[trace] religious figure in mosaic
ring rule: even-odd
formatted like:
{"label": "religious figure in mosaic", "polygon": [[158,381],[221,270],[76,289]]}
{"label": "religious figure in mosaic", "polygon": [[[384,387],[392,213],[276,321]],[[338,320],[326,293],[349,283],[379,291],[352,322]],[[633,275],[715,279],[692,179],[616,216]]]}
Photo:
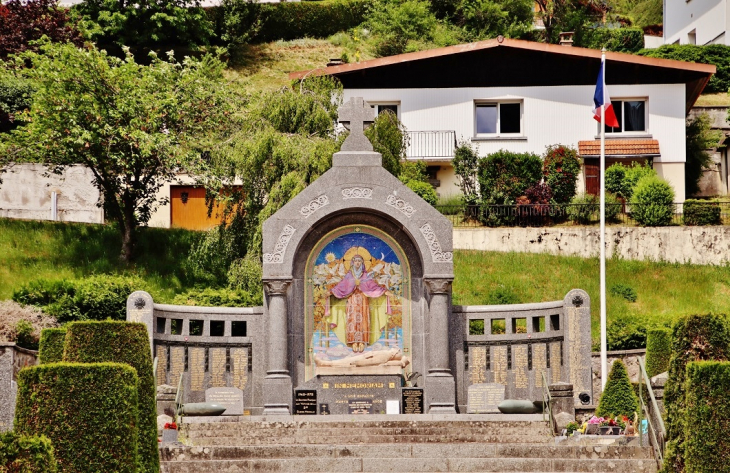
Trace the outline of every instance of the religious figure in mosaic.
{"label": "religious figure in mosaic", "polygon": [[334,232],[323,238],[313,251],[307,269],[309,285],[306,292],[307,305],[310,315],[306,326],[308,343],[307,368],[308,378],[316,374],[379,373],[399,373],[409,364],[410,342],[410,312],[408,304],[407,263],[401,249],[387,236],[373,227],[359,226],[348,226]]}
{"label": "religious figure in mosaic", "polygon": [[352,348],[355,353],[363,352],[366,346],[374,344],[380,337],[391,313],[390,304],[390,291],[372,278],[373,274],[366,271],[364,257],[357,253],[350,259],[350,267],[344,278],[328,291],[326,300],[325,317],[329,319],[330,327],[340,341]]}

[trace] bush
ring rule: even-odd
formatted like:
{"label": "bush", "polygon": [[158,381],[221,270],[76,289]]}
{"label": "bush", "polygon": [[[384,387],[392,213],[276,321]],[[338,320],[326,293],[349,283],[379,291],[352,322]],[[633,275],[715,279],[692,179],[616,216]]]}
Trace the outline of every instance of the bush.
{"label": "bush", "polygon": [[22,347],[34,350],[38,348],[38,343],[42,329],[52,327],[58,327],[56,319],[47,315],[37,308],[32,306],[25,306],[13,301],[7,300],[5,301],[0,301],[0,341],[13,342]]}
{"label": "bush", "polygon": [[605,171],[605,185],[606,191],[614,194],[619,197],[628,198],[631,196],[631,189],[627,187],[628,183],[625,181],[626,173],[626,167],[619,163],[609,166]]}
{"label": "bush", "polygon": [[33,41],[40,40],[44,35],[52,42],[72,42],[77,45],[82,45],[82,36],[76,26],[71,24],[67,8],[59,6],[55,0],[11,0],[0,3],[0,16],[3,20],[0,24],[0,60],[6,59],[9,54],[16,54],[28,50],[37,50],[39,44],[29,44]]}
{"label": "bush", "polygon": [[646,358],[646,370],[649,377],[655,376],[668,370],[671,353],[671,330],[664,328],[654,328],[647,331]]}
{"label": "bush", "polygon": [[675,213],[674,198],[674,192],[671,186],[664,180],[656,176],[646,176],[639,181],[634,189],[631,204],[631,215],[638,223],[644,226],[665,226],[670,224]]}
{"label": "bush", "polygon": [[454,157],[452,161],[455,173],[459,179],[459,186],[462,192],[464,200],[464,204],[468,206],[476,205],[478,201],[478,191],[476,178],[478,166],[478,157],[476,152],[468,141],[461,141],[456,149],[454,153]]}
{"label": "bush", "polygon": [[211,7],[211,15],[219,18],[217,35],[225,42],[235,44],[269,42],[279,40],[289,40],[301,38],[325,38],[338,32],[348,30],[361,24],[365,19],[371,2],[367,0],[340,0],[317,2],[300,2],[260,3],[247,0],[224,0],[220,7]]}
{"label": "bush", "polygon": [[406,186],[428,203],[433,206],[437,205],[438,199],[437,193],[431,184],[419,181],[415,181],[411,180],[406,183]]}
{"label": "bush", "polygon": [[645,177],[650,176],[657,176],[656,171],[649,164],[643,165],[633,161],[630,166],[625,166],[625,170],[624,187],[627,193],[624,197],[625,199],[630,200],[633,196],[633,194],[639,181]]}
{"label": "bush", "polygon": [[727,394],[730,389],[730,363],[726,362],[701,361],[689,363],[686,368],[686,396],[685,455],[685,471],[690,472],[725,473],[730,472],[730,463],[727,456],[730,451],[730,438],[727,434],[730,427],[730,403],[727,398]]}
{"label": "bush", "polygon": [[408,136],[405,129],[395,114],[391,111],[386,111],[381,113],[376,117],[372,126],[365,130],[364,134],[371,142],[374,150],[382,155],[382,166],[397,178],[401,173],[401,161],[405,160],[408,141]]}
{"label": "bush", "polygon": [[7,132],[21,124],[15,120],[15,114],[29,108],[31,104],[31,97],[34,90],[30,82],[26,79],[21,78],[10,72],[5,69],[0,69],[0,133]]}
{"label": "bush", "polygon": [[604,47],[609,51],[632,53],[640,51],[644,46],[644,31],[640,28],[594,28],[585,30],[581,36],[581,40],[578,46],[594,49],[601,49]]}
{"label": "bush", "polygon": [[636,302],[637,298],[636,291],[631,287],[627,285],[619,283],[611,286],[610,291],[611,294],[624,299],[630,302]]}
{"label": "bush", "polygon": [[79,320],[126,320],[126,300],[129,295],[142,286],[143,282],[139,277],[134,277],[103,275],[95,275],[87,278],[73,281],[50,281],[41,279],[33,281],[13,293],[13,300],[20,303],[34,305],[40,307],[49,314],[57,318],[62,323]]}
{"label": "bush", "polygon": [[[600,203],[599,196],[587,194],[582,194],[573,198],[570,205],[566,206],[566,212],[569,219],[575,223],[583,224],[587,224],[594,220],[600,220]],[[605,201],[605,218],[607,222],[616,221],[617,217],[621,212],[623,204],[617,197],[609,192],[606,192]]]}
{"label": "bush", "polygon": [[722,44],[712,44],[707,46],[693,45],[664,45],[654,49],[643,49],[637,53],[644,56],[716,65],[717,70],[712,77],[702,93],[726,93],[730,87],[730,47]]}
{"label": "bush", "polygon": [[430,10],[430,2],[423,0],[375,0],[369,13],[367,25],[371,32],[384,40],[391,42],[402,43],[404,47],[399,53],[405,51],[405,44],[410,40],[432,40],[432,33],[437,23],[435,16]]}
{"label": "bush", "polygon": [[61,472],[101,472],[132,473],[137,471],[137,376],[130,366],[118,363],[98,363],[90,364],[68,363],[54,363],[25,368],[19,372],[15,424],[17,435],[46,435],[50,440]]}
{"label": "bush", "polygon": [[689,315],[678,320],[674,325],[672,331],[672,352],[669,365],[669,376],[665,387],[664,398],[666,411],[667,451],[665,457],[664,470],[671,472],[684,472],[684,434],[686,426],[686,410],[685,393],[686,367],[688,363],[696,361],[727,361],[730,354],[730,331],[726,315],[707,314],[705,315]]}
{"label": "bush", "polygon": [[0,471],[7,472],[38,473],[56,473],[58,470],[58,465],[55,458],[51,441],[45,435],[37,436],[32,436],[20,435],[11,431],[11,432],[0,433]]}
{"label": "bush", "polygon": [[262,264],[259,257],[249,254],[246,257],[235,260],[229,268],[227,277],[228,281],[228,286],[230,289],[247,292],[252,295],[263,293],[262,276]]}
{"label": "bush", "polygon": [[683,207],[683,221],[685,225],[693,226],[712,225],[721,225],[721,209],[718,202],[711,202],[695,200],[685,200]]}
{"label": "bush", "polygon": [[634,392],[624,364],[621,360],[614,361],[604,390],[600,398],[599,404],[596,410],[596,416],[605,417],[626,416],[630,418],[634,418],[634,413],[638,411],[639,400]]}
{"label": "bush", "polygon": [[607,344],[608,350],[623,350],[638,349],[646,347],[646,343],[647,331],[646,327],[625,319],[619,318],[608,323],[607,330]]}
{"label": "bush", "polygon": [[543,161],[543,175],[546,183],[553,193],[552,202],[559,204],[565,204],[570,202],[576,194],[576,182],[581,169],[580,162],[577,157],[577,153],[575,149],[561,145],[553,145],[547,147]]}
{"label": "bush", "polygon": [[60,328],[56,329],[42,329],[39,344],[39,364],[46,364],[59,362],[63,360],[63,355],[66,333],[66,329]]}
{"label": "bush", "polygon": [[172,304],[198,306],[231,307],[250,307],[262,305],[263,291],[259,291],[255,294],[245,291],[230,289],[222,289],[207,288],[203,289],[194,289],[182,294],[176,295]]}
{"label": "bush", "polygon": [[141,323],[106,321],[104,322],[76,322],[68,325],[64,350],[64,361],[87,363],[106,362],[125,363],[134,368],[138,378],[138,440],[136,444],[138,449],[138,472],[143,473],[154,473],[160,471],[157,438],[156,390],[151,357],[150,343],[146,326]]}
{"label": "bush", "polygon": [[[542,177],[542,161],[539,156],[532,153],[517,153],[501,150],[478,160],[478,179],[481,192],[481,205],[514,205],[519,197],[524,195],[527,189],[540,181]],[[489,214],[481,216],[484,224],[491,225],[497,225],[509,223],[514,219],[511,215],[500,215]]]}

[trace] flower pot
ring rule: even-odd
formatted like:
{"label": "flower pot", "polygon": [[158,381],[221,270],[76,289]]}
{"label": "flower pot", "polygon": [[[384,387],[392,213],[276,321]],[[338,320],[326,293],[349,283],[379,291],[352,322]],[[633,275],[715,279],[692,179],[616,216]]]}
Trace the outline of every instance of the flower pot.
{"label": "flower pot", "polygon": [[619,426],[601,426],[599,430],[601,436],[602,435],[619,435],[621,430]]}

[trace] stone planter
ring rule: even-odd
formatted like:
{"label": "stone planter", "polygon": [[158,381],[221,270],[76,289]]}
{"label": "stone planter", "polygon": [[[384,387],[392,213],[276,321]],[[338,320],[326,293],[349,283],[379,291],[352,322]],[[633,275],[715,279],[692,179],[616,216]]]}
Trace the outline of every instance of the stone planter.
{"label": "stone planter", "polygon": [[619,435],[621,430],[619,426],[601,426],[599,430],[600,435]]}
{"label": "stone planter", "polygon": [[178,430],[174,429],[163,429],[162,434],[162,443],[164,443],[177,442],[178,438]]}

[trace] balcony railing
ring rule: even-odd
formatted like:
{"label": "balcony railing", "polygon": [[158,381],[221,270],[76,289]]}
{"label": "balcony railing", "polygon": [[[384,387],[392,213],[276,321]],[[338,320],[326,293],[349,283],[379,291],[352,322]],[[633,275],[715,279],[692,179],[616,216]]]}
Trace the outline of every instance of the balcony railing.
{"label": "balcony railing", "polygon": [[440,159],[449,160],[454,157],[454,151],[457,145],[456,140],[456,133],[452,130],[443,130],[439,131],[408,131],[409,143],[407,153],[408,159],[416,159],[435,160]]}

